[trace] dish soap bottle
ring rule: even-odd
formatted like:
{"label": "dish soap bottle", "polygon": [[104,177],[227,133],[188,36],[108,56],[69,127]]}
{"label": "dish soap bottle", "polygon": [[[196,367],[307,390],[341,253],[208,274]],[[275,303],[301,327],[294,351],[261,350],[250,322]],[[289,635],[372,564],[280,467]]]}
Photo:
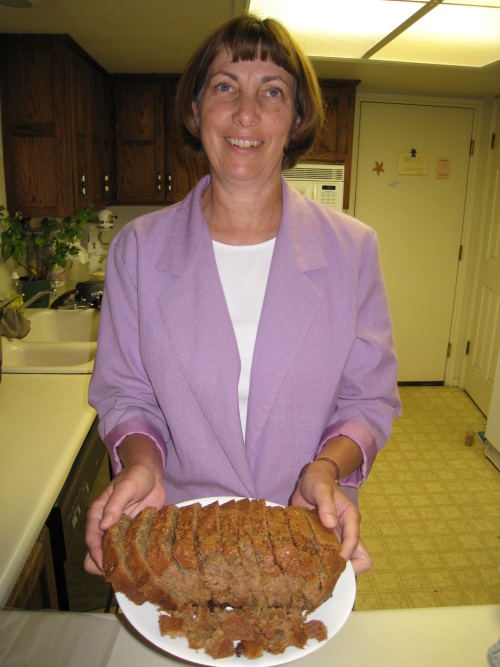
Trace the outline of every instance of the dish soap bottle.
{"label": "dish soap bottle", "polygon": [[18,275],[16,271],[13,271],[11,278],[12,282],[13,294],[18,294],[19,296],[11,303],[11,307],[15,308],[19,308],[23,303],[22,290],[21,282]]}

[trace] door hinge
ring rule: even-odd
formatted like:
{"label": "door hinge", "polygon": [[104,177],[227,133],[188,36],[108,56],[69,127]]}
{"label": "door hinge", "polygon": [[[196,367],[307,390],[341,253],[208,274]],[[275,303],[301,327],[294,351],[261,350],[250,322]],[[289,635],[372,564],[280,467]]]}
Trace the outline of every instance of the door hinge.
{"label": "door hinge", "polygon": [[447,351],[447,357],[448,359],[451,355],[451,352],[452,346],[451,342],[448,342]]}
{"label": "door hinge", "polygon": [[491,137],[490,148],[493,149],[495,147],[496,135],[495,133],[492,133]]}
{"label": "door hinge", "polygon": [[459,254],[458,261],[461,261],[463,252],[463,245],[460,245],[459,250]]}
{"label": "door hinge", "polygon": [[467,341],[466,344],[465,355],[468,355],[470,350],[470,341]]}
{"label": "door hinge", "polygon": [[474,155],[475,140],[473,139],[471,139],[470,146],[470,150],[469,155],[472,156]]}

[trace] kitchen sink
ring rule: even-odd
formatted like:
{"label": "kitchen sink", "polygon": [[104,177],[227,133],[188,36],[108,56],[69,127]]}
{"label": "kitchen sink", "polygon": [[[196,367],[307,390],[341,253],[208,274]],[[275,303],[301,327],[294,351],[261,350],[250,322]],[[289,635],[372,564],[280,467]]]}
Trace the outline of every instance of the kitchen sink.
{"label": "kitchen sink", "polygon": [[94,309],[76,310],[26,309],[23,314],[31,323],[30,331],[24,339],[10,339],[2,336],[2,350],[3,356],[2,373],[21,373],[84,374],[92,373],[96,351],[100,312]]}

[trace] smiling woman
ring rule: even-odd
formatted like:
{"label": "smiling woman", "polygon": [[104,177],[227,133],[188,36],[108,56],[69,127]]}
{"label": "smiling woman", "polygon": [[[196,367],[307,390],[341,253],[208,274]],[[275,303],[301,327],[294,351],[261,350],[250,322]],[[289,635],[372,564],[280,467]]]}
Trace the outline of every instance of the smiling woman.
{"label": "smiling woman", "polygon": [[390,433],[392,420],[400,411],[391,325],[375,235],[365,224],[304,198],[281,177],[281,170],[292,167],[313,144],[322,126],[323,104],[317,80],[307,59],[280,22],[243,15],[219,27],[197,51],[180,80],[176,108],[185,143],[208,160],[209,171],[182,202],[129,223],[114,238],[109,250],[95,366],[88,399],[99,413],[101,437],[108,447],[116,474],[111,485],[89,509],[87,570],[97,572],[102,565],[102,536],[124,513],[134,518],[142,509],[209,497],[246,497],[318,509],[319,520],[342,540],[341,554],[358,573],[370,568],[370,559],[359,537],[358,490]]}

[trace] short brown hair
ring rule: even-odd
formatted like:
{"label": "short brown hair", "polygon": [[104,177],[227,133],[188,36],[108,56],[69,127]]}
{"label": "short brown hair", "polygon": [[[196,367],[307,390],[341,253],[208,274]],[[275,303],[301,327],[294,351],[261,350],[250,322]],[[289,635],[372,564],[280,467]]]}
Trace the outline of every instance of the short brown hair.
{"label": "short brown hair", "polygon": [[193,113],[192,103],[201,101],[204,93],[209,69],[215,58],[225,49],[232,53],[233,61],[261,59],[265,60],[269,59],[293,76],[295,83],[295,110],[301,120],[284,153],[283,164],[284,169],[292,168],[298,162],[299,158],[311,148],[323,125],[324,119],[324,112],[321,92],[316,75],[308,58],[283,25],[278,21],[271,18],[261,19],[252,15],[243,15],[232,19],[220,27],[200,46],[191,59],[178,84],[176,100],[176,113],[182,137],[186,144],[200,154],[204,154],[200,138],[200,132]]}

